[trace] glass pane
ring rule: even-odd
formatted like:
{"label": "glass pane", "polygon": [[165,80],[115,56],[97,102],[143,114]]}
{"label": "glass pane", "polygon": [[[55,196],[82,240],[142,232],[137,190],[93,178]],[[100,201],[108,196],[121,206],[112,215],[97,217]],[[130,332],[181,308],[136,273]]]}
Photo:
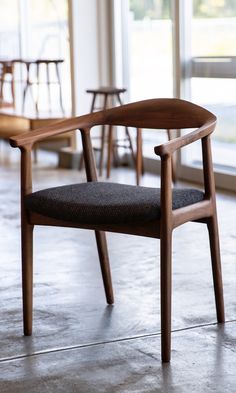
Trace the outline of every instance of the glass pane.
{"label": "glass pane", "polygon": [[[148,98],[169,97],[173,97],[173,81],[172,58],[172,24],[170,8],[171,0],[130,0],[129,31],[129,60],[130,68],[129,72],[130,80],[129,90],[130,101],[136,101]],[[158,140],[162,141],[166,139],[166,134],[147,131],[143,130],[144,150],[144,155],[154,157],[153,146]]]}
{"label": "glass pane", "polygon": [[150,0],[130,0],[130,24],[129,28],[130,38],[130,99],[133,101],[145,98],[158,97],[171,97],[173,93],[172,66],[172,23],[170,17],[170,1]]}
{"label": "glass pane", "polygon": [[[235,103],[236,79],[202,78],[192,78],[191,86],[192,90],[192,99],[194,102],[204,106],[217,116],[217,126],[215,131],[213,134],[213,159],[215,168],[224,171],[232,171],[232,168],[236,166],[236,135],[235,128],[236,108]],[[196,154],[198,154],[196,150],[191,150],[191,160],[196,163],[199,162],[199,154],[197,158]]]}
{"label": "glass pane", "polygon": [[235,56],[236,54],[235,44],[236,32],[236,0],[193,0],[193,10],[192,33],[192,56],[222,56],[224,55],[229,56]]}
{"label": "glass pane", "polygon": [[[214,113],[218,119],[216,130],[213,134],[213,159],[215,169],[224,172],[235,173],[236,163],[236,131],[235,133],[236,99],[235,93],[236,85],[236,79],[232,77],[234,71],[224,71],[225,79],[220,75],[225,68],[226,61],[231,61],[232,57],[236,56],[236,0],[226,0],[222,1],[214,0],[194,0],[192,28],[192,52],[193,56],[201,56],[205,57],[201,65],[202,76],[191,78],[190,84],[191,92],[191,100],[196,103],[205,107]],[[196,165],[202,160],[198,148],[192,147],[188,149],[184,159],[189,165]],[[217,59],[208,59],[210,56],[217,56]],[[215,60],[218,63],[216,68]],[[205,75],[209,77],[202,77]]]}

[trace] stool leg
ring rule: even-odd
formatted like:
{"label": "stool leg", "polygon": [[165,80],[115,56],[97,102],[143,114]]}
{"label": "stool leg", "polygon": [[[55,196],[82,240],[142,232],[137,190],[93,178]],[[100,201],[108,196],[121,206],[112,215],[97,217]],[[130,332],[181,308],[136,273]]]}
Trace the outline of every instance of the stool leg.
{"label": "stool leg", "polygon": [[37,93],[35,105],[36,111],[37,114],[39,111],[39,95],[40,85],[40,81],[39,76],[40,78],[39,71],[39,67],[40,67],[39,63],[37,63],[36,68],[37,85]]}
{"label": "stool leg", "polygon": [[49,107],[50,113],[52,109],[51,100],[51,95],[50,82],[49,67],[49,63],[46,63],[46,74],[47,80],[48,96],[48,101]]}
{"label": "stool leg", "polygon": [[93,93],[93,97],[92,101],[91,108],[90,112],[92,113],[93,112],[95,107],[95,103],[97,95],[96,93]]}
{"label": "stool leg", "polygon": [[[24,113],[25,106],[26,94],[28,90],[30,87],[30,65],[28,64],[26,64],[26,84],[23,91],[22,104],[22,113]],[[32,92],[31,93],[32,95]]]}
{"label": "stool leg", "polygon": [[14,62],[11,69],[12,70],[11,81],[11,86],[12,102],[14,108],[15,106],[15,91],[14,76]]}
{"label": "stool leg", "polygon": [[25,103],[26,97],[26,93],[28,89],[29,85],[27,84],[26,84],[23,91],[22,104],[22,113],[24,113]]}
{"label": "stool leg", "polygon": [[3,103],[3,93],[4,77],[4,68],[3,68],[1,77],[0,82],[0,108]]}

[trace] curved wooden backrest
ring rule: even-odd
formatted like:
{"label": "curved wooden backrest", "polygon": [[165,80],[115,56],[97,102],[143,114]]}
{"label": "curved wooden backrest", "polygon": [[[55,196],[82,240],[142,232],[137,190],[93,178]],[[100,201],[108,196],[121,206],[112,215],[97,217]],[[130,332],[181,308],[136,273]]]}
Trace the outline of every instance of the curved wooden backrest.
{"label": "curved wooden backrest", "polygon": [[117,125],[124,125],[132,127],[141,128],[171,129],[200,127],[208,121],[215,121],[216,117],[212,113],[197,105],[180,99],[165,98],[163,99],[155,99],[147,100],[125,105],[107,110],[104,117],[103,122],[108,124]]}
{"label": "curved wooden backrest", "polygon": [[143,100],[141,101],[124,105],[106,110],[64,120],[55,124],[24,134],[10,138],[10,144],[14,147],[19,147],[27,144],[31,144],[54,135],[77,129],[88,129],[94,126],[107,124],[112,125],[118,125],[138,128],[169,129],[198,128],[207,123],[212,123],[216,121],[216,117],[209,111],[195,104],[183,100],[171,98]]}

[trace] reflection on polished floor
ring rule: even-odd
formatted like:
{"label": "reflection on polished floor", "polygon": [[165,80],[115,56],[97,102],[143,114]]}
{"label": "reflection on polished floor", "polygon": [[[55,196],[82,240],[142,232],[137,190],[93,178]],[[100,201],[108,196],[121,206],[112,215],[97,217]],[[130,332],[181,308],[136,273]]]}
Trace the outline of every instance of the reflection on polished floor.
{"label": "reflection on polished floor", "polygon": [[[106,306],[93,233],[74,229],[37,227],[35,239],[35,295],[34,336],[22,337],[20,257],[19,184],[19,153],[12,149],[4,160],[5,148],[0,163],[0,248],[1,252],[0,319],[0,393],[77,392],[81,393],[174,392],[180,393],[205,392],[234,393],[236,389],[236,223],[235,195],[218,193],[218,206],[227,322],[221,326],[216,324],[214,300],[212,285],[209,249],[206,234],[201,226],[191,223],[176,230],[174,237],[173,274],[173,311],[172,362],[162,366],[160,356],[159,276],[159,240],[112,234],[108,234],[108,241],[115,294],[115,306]],[[34,168],[35,190],[42,187],[76,182],[84,179],[81,172],[55,168],[55,158],[40,152],[39,162]],[[126,169],[115,169],[110,180],[135,184],[133,172]],[[158,185],[159,179],[145,174],[142,185]]]}

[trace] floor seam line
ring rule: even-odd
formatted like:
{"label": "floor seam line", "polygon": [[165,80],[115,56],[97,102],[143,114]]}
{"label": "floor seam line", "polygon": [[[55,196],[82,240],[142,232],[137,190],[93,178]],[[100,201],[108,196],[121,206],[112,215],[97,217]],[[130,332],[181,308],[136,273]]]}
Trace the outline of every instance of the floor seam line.
{"label": "floor seam line", "polygon": [[[157,332],[159,333],[154,333],[139,335],[131,337],[127,337],[119,338],[112,340],[95,342],[84,344],[72,346],[51,349],[39,351],[31,354],[23,354],[18,356],[5,358],[0,359],[0,364],[19,360],[23,359],[27,359],[33,357],[55,353],[59,352],[63,352],[75,350],[80,349],[93,347],[101,345],[116,343],[127,341],[132,341],[144,338],[154,337],[161,336],[161,332]],[[176,333],[201,328],[218,325],[217,321],[212,323],[196,325],[191,327],[188,327],[177,329],[172,330],[172,333]],[[236,322],[236,320],[230,320],[223,323],[225,324],[229,323]]]}

